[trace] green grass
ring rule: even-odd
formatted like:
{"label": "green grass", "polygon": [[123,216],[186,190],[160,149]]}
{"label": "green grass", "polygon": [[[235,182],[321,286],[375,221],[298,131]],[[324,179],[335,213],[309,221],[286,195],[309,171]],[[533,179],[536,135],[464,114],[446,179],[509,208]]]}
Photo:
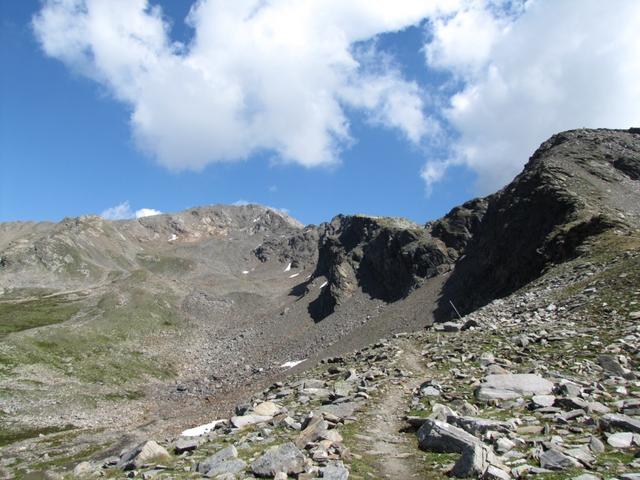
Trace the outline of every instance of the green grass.
{"label": "green grass", "polygon": [[65,432],[76,428],[72,425],[66,425],[68,426],[54,427],[47,427],[35,429],[34,428],[16,429],[10,429],[3,427],[0,431],[0,447],[8,445],[20,441],[44,435],[61,432]]}
{"label": "green grass", "polygon": [[119,385],[148,376],[165,379],[175,375],[167,359],[158,359],[141,348],[147,338],[175,329],[180,324],[171,295],[157,296],[135,286],[125,285],[127,302],[120,305],[118,293],[106,295],[93,307],[87,307],[83,313],[82,321],[77,325],[60,324],[34,335],[6,336],[0,344],[0,377],[11,375],[11,371],[18,366],[41,365],[86,382]]}
{"label": "green grass", "polygon": [[81,304],[77,302],[70,302],[58,297],[53,298],[42,298],[25,302],[17,303],[0,303],[0,337],[8,334],[38,327],[60,323],[69,319],[80,310]]}

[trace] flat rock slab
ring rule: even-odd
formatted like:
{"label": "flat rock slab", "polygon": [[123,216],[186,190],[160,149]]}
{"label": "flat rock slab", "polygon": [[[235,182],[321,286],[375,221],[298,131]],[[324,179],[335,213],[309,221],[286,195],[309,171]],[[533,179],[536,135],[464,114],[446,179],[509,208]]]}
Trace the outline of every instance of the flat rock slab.
{"label": "flat rock slab", "polygon": [[497,431],[506,433],[515,429],[514,425],[508,422],[469,416],[462,417],[454,415],[449,415],[447,418],[447,423],[458,427],[475,436],[479,436],[489,431]]}
{"label": "flat rock slab", "polygon": [[601,418],[600,423],[601,427],[606,430],[615,429],[619,429],[636,433],[640,433],[640,420],[630,416],[622,414],[606,414]]}
{"label": "flat rock slab", "polygon": [[242,428],[246,426],[268,422],[274,418],[270,416],[258,415],[249,414],[251,415],[236,416],[232,417],[231,420],[232,425],[237,428]]}
{"label": "flat rock slab", "polygon": [[476,391],[476,395],[477,399],[482,401],[499,400],[511,400],[525,396],[540,395],[548,395],[553,392],[554,384],[538,375],[532,374],[498,374],[494,375],[488,375],[481,386]]}
{"label": "flat rock slab", "polygon": [[580,463],[573,458],[555,449],[551,449],[544,452],[540,457],[540,464],[542,468],[550,470],[563,470],[571,468],[580,467]]}
{"label": "flat rock slab", "polygon": [[357,402],[343,402],[345,403],[323,405],[317,409],[318,412],[332,414],[341,419],[353,416],[362,406],[362,404]]}
{"label": "flat rock slab", "polygon": [[479,443],[479,439],[462,429],[442,421],[427,419],[417,432],[420,449],[430,451],[441,453],[462,453],[466,450],[472,448]]}
{"label": "flat rock slab", "polygon": [[607,439],[607,443],[614,448],[623,449],[632,447],[634,443],[634,437],[638,436],[630,432],[618,432],[610,435]]}

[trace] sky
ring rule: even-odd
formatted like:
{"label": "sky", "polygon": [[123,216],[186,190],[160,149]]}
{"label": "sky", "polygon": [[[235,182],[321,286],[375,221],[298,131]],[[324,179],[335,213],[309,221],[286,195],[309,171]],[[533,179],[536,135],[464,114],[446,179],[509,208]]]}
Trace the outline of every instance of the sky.
{"label": "sky", "polygon": [[178,211],[199,205],[257,203],[285,210],[306,224],[327,221],[339,213],[403,216],[420,223],[440,217],[457,204],[503,187],[518,173],[538,145],[558,130],[587,127],[626,128],[640,124],[640,2],[633,0],[349,0],[75,0],[0,0],[0,221],[59,219],[94,213],[114,220]]}

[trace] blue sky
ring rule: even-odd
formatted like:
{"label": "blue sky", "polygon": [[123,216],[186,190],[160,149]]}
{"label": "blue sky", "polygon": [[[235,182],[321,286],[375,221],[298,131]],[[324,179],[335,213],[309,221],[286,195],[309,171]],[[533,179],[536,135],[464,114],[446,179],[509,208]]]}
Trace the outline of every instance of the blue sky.
{"label": "blue sky", "polygon": [[[68,37],[61,38],[54,23],[43,21],[35,33],[31,19],[44,8],[57,9],[56,2],[0,0],[0,143],[0,221],[27,220],[58,220],[64,217],[100,212],[127,201],[133,210],[150,207],[167,213],[198,205],[248,201],[285,209],[305,223],[325,222],[340,212],[402,216],[421,222],[439,217],[458,203],[500,187],[519,171],[534,147],[556,130],[585,126],[627,127],[638,120],[637,95],[629,80],[638,64],[620,74],[586,81],[581,73],[598,57],[584,53],[584,44],[558,58],[551,43],[530,42],[557,13],[547,1],[516,14],[496,9],[491,1],[443,12],[408,11],[391,24],[371,19],[368,12],[337,10],[336,19],[351,14],[350,25],[363,19],[359,32],[347,31],[349,52],[366,51],[352,56],[361,65],[345,80],[337,75],[342,83],[332,94],[340,111],[329,113],[320,126],[302,130],[311,139],[348,121],[347,136],[309,153],[282,129],[265,135],[265,141],[244,152],[242,142],[256,131],[245,128],[222,152],[215,152],[218,143],[200,137],[231,127],[217,120],[194,118],[194,142],[204,146],[195,153],[181,146],[157,147],[147,139],[173,135],[173,123],[159,128],[136,125],[132,112],[164,112],[172,112],[173,105],[164,103],[174,90],[169,87],[141,103],[121,80],[121,64],[101,64],[97,53],[89,60],[75,58]],[[208,12],[204,6],[191,27],[185,24],[189,1],[151,1],[162,8],[164,21],[172,23],[160,37],[163,42],[183,42],[183,47],[157,47],[158,58],[174,65],[190,55],[195,59],[194,32],[201,32],[199,58],[215,58],[219,44],[206,45],[205,31],[223,7],[212,0]],[[550,113],[546,92],[527,91],[520,78],[529,65],[513,65],[522,53],[509,48],[517,41],[527,46],[538,62],[566,65],[565,71],[548,80],[550,91],[577,92],[563,97],[566,113]],[[272,78],[269,64],[251,72],[252,77],[228,77],[246,66],[242,63],[225,66],[220,78],[238,80],[248,98],[257,97],[258,110],[273,98],[269,85],[256,87],[254,81]],[[637,62],[633,44],[621,53],[617,50],[630,39],[622,35],[609,41],[618,53],[610,62]],[[595,3],[575,21],[574,29],[593,32],[592,23],[602,14]],[[490,65],[501,67],[502,82],[512,82],[512,98],[496,95]],[[377,81],[387,89],[374,94],[374,107],[360,92]],[[297,104],[272,106],[266,117],[277,120]],[[186,117],[179,125],[182,137],[190,134],[190,105],[186,105]],[[316,39],[300,55],[326,51],[326,45]],[[336,73],[332,65],[317,64],[316,58],[308,64],[321,70],[316,76]],[[603,107],[587,110],[572,108],[587,98]],[[408,101],[409,109],[392,109],[395,94]],[[638,10],[634,2],[620,2],[631,20]],[[610,84],[619,88],[620,102],[603,92]],[[544,119],[509,131],[522,118]],[[131,13],[147,20],[153,12],[143,8]],[[69,15],[73,26],[84,21],[72,12],[55,12]],[[84,48],[100,53],[101,45],[89,42]],[[149,79],[133,78],[148,92]],[[247,56],[246,45],[228,47],[240,49],[237,57]],[[293,69],[290,78],[299,78],[294,64],[283,63]],[[213,118],[222,118],[224,113],[204,111]],[[126,64],[126,75],[141,71]],[[201,121],[211,132],[197,133]],[[586,41],[601,42],[597,31]],[[289,15],[287,9],[274,10],[274,15]],[[470,93],[485,92],[480,99]],[[291,118],[306,118],[294,112]]]}

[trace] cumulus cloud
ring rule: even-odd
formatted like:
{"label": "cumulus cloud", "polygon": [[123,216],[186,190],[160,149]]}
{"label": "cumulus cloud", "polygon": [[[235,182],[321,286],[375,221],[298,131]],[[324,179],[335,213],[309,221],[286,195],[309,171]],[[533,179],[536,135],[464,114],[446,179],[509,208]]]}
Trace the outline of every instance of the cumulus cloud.
{"label": "cumulus cloud", "polygon": [[128,201],[125,201],[115,206],[106,209],[99,215],[107,220],[122,220],[127,219],[140,218],[162,214],[162,212],[151,208],[144,208],[133,211]]}
{"label": "cumulus cloud", "polygon": [[355,44],[372,38],[381,33],[397,31],[417,23],[427,16],[450,12],[458,0],[403,0],[391,3],[385,0],[272,0],[202,0],[194,3],[186,22],[194,29],[194,38],[187,46],[170,41],[170,28],[160,8],[144,0],[47,0],[33,20],[33,27],[45,53],[102,84],[114,97],[131,107],[131,126],[136,143],[170,170],[199,169],[213,162],[241,160],[258,151],[275,152],[279,160],[309,167],[339,163],[340,150],[351,143],[346,107],[360,109],[376,124],[401,131],[410,142],[419,143],[435,124],[426,114],[419,86],[403,79],[396,69],[367,68],[373,62],[360,60]]}
{"label": "cumulus cloud", "polygon": [[158,215],[162,214],[162,212],[161,211],[150,208],[144,208],[137,210],[135,213],[135,218],[140,218]]}
{"label": "cumulus cloud", "polygon": [[629,0],[602,2],[598,0],[563,1],[546,0],[501,2],[487,0],[469,3],[450,16],[438,19],[432,26],[432,38],[425,49],[428,66],[450,72],[462,85],[446,102],[441,114],[457,134],[446,157],[429,161],[421,174],[429,186],[442,179],[449,165],[464,165],[477,172],[479,189],[486,193],[508,182],[522,167],[528,157],[542,141],[557,131],[585,127],[625,128],[640,124],[640,12],[640,2]]}
{"label": "cumulus cloud", "polygon": [[[451,165],[463,165],[477,173],[479,191],[488,192],[510,181],[539,143],[558,130],[582,127],[626,127],[640,124],[640,3],[636,0],[430,0],[322,0],[200,0],[194,3],[186,21],[193,29],[193,38],[187,45],[171,41],[170,26],[161,9],[146,0],[45,0],[33,21],[33,29],[45,53],[102,85],[112,96],[129,107],[132,134],[138,146],[170,170],[198,170],[214,162],[242,160],[261,151],[277,161],[312,167],[339,163],[341,151],[352,144],[348,111],[357,110],[373,125],[394,130],[429,156],[421,174],[429,188],[444,178]],[[395,60],[375,47],[378,35],[425,24],[425,75],[419,82],[408,80]]]}

